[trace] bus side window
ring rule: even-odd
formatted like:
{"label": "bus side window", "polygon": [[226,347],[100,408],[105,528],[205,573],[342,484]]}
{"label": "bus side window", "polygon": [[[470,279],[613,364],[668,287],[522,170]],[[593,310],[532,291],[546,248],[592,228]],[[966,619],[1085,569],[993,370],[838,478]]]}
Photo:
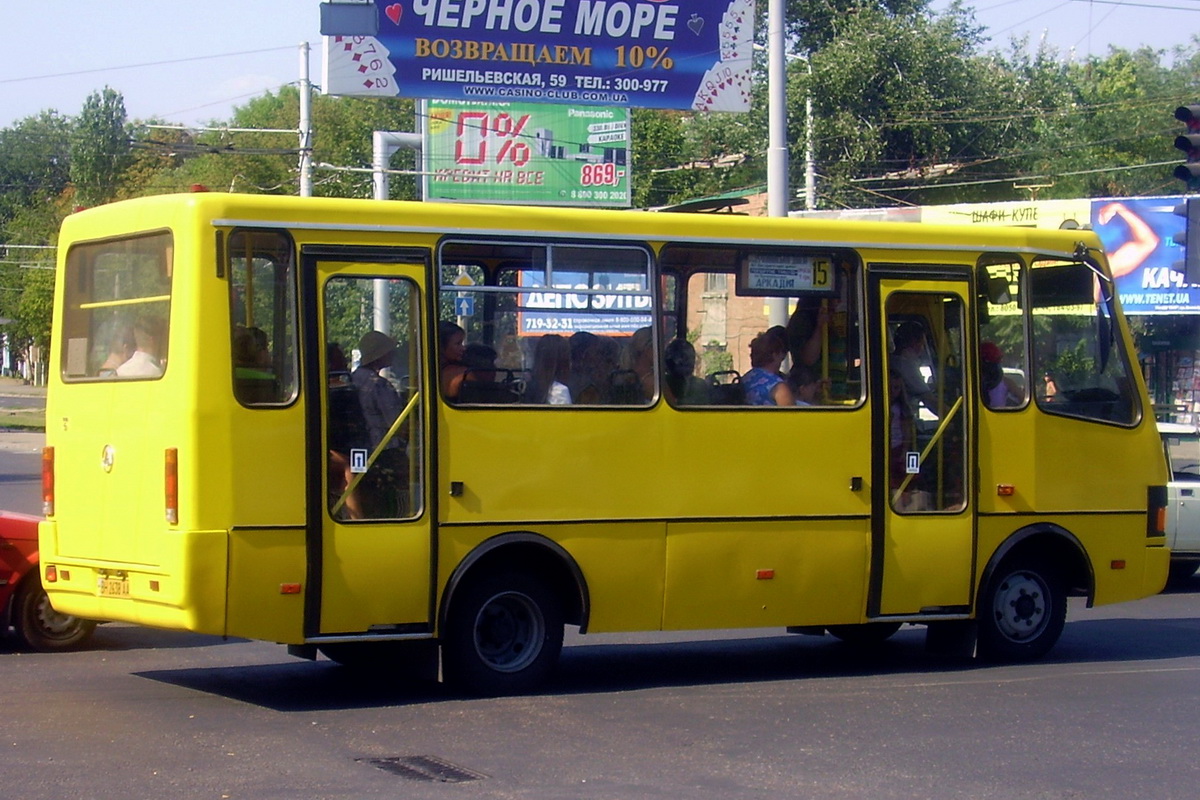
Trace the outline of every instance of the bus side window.
{"label": "bus side window", "polygon": [[1129,364],[1120,343],[1110,301],[1113,290],[1111,281],[1099,286],[1094,272],[1087,264],[1050,257],[1034,259],[1028,278],[1031,313],[1038,335],[1034,342],[1034,368],[1045,378],[1036,396],[1038,407],[1048,413],[1129,425],[1137,420],[1141,412]]}
{"label": "bus side window", "polygon": [[986,407],[994,410],[1022,408],[1026,406],[1029,396],[1028,339],[1022,289],[1023,263],[1015,256],[992,256],[982,259],[977,271],[976,307],[978,323],[980,398]]}
{"label": "bus side window", "polygon": [[244,406],[276,406],[291,403],[298,391],[298,376],[296,332],[294,249],[289,238],[283,233],[272,231],[237,231],[229,237],[230,332],[230,353],[234,395]]}
{"label": "bus side window", "polygon": [[[548,242],[505,243],[447,242],[439,253],[441,325],[462,332],[461,339],[439,343],[438,361],[442,370],[461,379],[441,382],[442,399],[457,406],[508,404],[527,406],[649,406],[657,395],[658,365],[652,328],[651,256],[647,248],[604,244],[560,245]],[[487,356],[481,363],[474,363],[471,351]]]}

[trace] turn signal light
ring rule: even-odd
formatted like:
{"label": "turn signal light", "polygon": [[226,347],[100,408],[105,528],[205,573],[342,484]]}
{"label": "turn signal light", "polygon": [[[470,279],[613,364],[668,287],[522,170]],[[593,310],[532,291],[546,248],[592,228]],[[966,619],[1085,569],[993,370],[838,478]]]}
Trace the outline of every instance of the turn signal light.
{"label": "turn signal light", "polygon": [[177,448],[166,448],[165,453],[165,513],[167,524],[178,524],[179,520],[178,505],[178,455]]}
{"label": "turn signal light", "polygon": [[997,484],[997,492],[998,496],[1007,497],[1013,496],[1015,493],[1015,486],[1011,484]]}
{"label": "turn signal light", "polygon": [[45,446],[42,452],[41,484],[42,488],[42,507],[43,515],[48,517],[54,515],[55,507],[54,464],[54,448],[50,446]]}

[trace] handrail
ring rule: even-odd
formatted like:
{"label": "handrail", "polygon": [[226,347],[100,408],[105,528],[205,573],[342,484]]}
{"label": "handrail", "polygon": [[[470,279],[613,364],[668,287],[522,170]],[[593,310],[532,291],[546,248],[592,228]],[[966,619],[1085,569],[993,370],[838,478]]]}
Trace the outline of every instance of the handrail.
{"label": "handrail", "polygon": [[[920,461],[923,463],[930,452],[940,439],[949,423],[956,415],[964,403],[964,396],[960,395],[950,410],[945,414],[926,447],[920,455]],[[893,495],[892,500],[893,505],[897,504],[902,494],[907,488],[915,473],[909,473]]]}
{"label": "handrail", "polygon": [[356,474],[347,485],[344,491],[332,508],[330,514],[335,515],[340,511],[349,496],[374,464],[381,453],[392,440],[400,427],[407,419],[420,397],[420,391],[414,393],[402,411],[397,417],[368,458],[366,467],[363,471]]}

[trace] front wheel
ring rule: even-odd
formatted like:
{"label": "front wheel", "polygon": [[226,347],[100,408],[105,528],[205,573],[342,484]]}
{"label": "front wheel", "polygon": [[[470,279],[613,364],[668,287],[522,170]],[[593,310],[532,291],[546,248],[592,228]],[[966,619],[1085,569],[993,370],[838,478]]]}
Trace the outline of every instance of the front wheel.
{"label": "front wheel", "polygon": [[95,622],[57,612],[52,606],[36,574],[30,573],[18,588],[14,598],[13,626],[19,638],[31,649],[43,652],[51,652],[73,649],[88,639],[95,629]]}
{"label": "front wheel", "polygon": [[557,661],[563,642],[564,618],[560,603],[544,581],[525,573],[503,573],[484,577],[463,587],[452,601],[443,640],[443,669],[447,681],[460,689],[487,696],[525,693],[535,688],[547,677]]}
{"label": "front wheel", "polygon": [[1037,560],[1012,560],[1001,563],[980,597],[978,616],[979,630],[979,652],[983,657],[998,661],[1025,661],[1041,657],[1052,648],[1062,633],[1065,623],[1067,603],[1065,584],[1056,571]]}

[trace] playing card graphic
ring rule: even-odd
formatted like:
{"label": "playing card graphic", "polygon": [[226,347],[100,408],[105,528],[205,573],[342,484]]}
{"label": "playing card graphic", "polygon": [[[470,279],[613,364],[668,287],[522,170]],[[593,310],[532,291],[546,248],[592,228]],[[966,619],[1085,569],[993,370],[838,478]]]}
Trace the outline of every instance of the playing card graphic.
{"label": "playing card graphic", "polygon": [[[698,85],[692,105],[692,110],[709,111],[746,111],[750,108],[754,7],[753,0],[731,0],[718,25],[718,43],[720,60],[705,72]],[[703,26],[693,26],[694,32]]]}
{"label": "playing card graphic", "polygon": [[374,36],[334,36],[324,38],[325,60],[325,70],[323,83],[326,93],[380,96],[397,96],[399,92],[395,74],[396,70],[389,57],[389,50]]}

